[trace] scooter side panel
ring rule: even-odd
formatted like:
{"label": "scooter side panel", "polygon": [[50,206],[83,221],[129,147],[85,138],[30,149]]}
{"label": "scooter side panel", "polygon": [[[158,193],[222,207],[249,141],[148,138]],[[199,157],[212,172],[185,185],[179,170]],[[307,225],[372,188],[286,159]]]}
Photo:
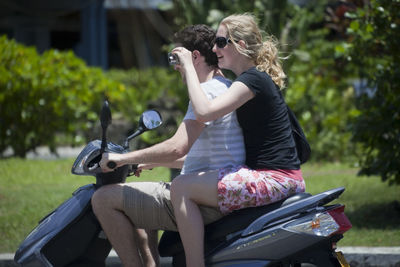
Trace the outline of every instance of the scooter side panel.
{"label": "scooter side panel", "polygon": [[303,249],[321,241],[324,238],[309,235],[290,232],[278,227],[270,229],[265,230],[257,234],[240,238],[233,242],[229,245],[207,258],[208,264],[214,264],[227,261],[252,260],[279,261]]}
{"label": "scooter side panel", "polygon": [[[91,198],[95,190],[94,185],[87,185],[78,189],[73,195],[73,196],[60,205],[57,209],[52,212],[39,222],[39,224],[20,245],[15,255],[14,259],[17,263],[28,266],[27,264],[35,259],[43,261],[40,256],[42,248],[53,238],[70,224],[84,212],[86,211]],[[43,266],[50,266],[47,262],[43,262]]]}

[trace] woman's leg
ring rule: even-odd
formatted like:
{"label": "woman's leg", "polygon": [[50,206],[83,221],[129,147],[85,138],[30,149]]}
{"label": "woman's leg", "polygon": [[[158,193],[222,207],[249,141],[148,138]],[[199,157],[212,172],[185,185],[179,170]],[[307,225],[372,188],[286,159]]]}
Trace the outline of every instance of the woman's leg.
{"label": "woman's leg", "polygon": [[214,207],[218,207],[218,192],[217,188],[218,182],[218,171],[210,171],[210,172],[182,175],[175,178],[172,183],[171,188],[171,199],[173,206],[178,228],[183,244],[186,256],[186,263],[188,267],[204,267],[204,223],[198,206],[199,204]]}

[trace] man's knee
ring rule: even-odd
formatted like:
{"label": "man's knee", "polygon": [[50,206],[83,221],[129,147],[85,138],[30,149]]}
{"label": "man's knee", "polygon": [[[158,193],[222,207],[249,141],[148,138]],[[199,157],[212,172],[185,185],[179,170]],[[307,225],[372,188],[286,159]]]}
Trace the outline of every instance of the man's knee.
{"label": "man's knee", "polygon": [[122,194],[123,186],[119,184],[110,184],[112,185],[107,185],[103,186],[96,190],[92,197],[91,202],[94,213],[96,214],[104,210],[112,208],[113,209],[122,209],[122,205],[123,199]]}

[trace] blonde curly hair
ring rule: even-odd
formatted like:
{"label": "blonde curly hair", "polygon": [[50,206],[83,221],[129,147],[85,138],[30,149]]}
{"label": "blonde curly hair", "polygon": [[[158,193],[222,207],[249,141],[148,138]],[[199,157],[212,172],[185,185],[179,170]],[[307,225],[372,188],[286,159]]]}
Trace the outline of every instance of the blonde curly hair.
{"label": "blonde curly hair", "polygon": [[[271,35],[266,37],[264,40],[261,32],[257,25],[255,17],[247,12],[243,14],[239,14],[231,15],[223,19],[220,24],[224,25],[227,29],[229,39],[230,39],[240,53],[252,59],[259,71],[266,72],[278,86],[282,89],[285,87],[285,80],[286,76],[283,70],[278,53],[278,41]],[[241,47],[237,42],[242,39],[246,44],[246,48]]]}

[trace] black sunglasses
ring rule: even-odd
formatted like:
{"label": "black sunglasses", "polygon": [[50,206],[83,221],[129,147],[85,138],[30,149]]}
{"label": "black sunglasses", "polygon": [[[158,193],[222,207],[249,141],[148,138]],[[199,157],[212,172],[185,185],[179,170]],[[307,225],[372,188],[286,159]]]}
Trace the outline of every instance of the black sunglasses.
{"label": "black sunglasses", "polygon": [[228,43],[232,43],[232,42],[229,38],[221,37],[216,37],[215,41],[215,45],[216,44],[218,48],[224,48]]}

